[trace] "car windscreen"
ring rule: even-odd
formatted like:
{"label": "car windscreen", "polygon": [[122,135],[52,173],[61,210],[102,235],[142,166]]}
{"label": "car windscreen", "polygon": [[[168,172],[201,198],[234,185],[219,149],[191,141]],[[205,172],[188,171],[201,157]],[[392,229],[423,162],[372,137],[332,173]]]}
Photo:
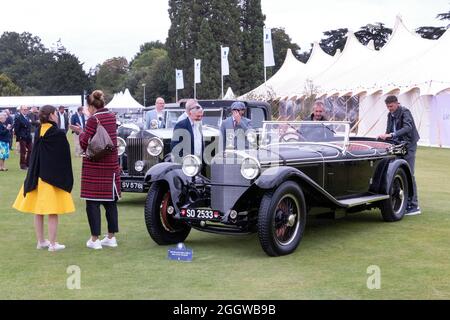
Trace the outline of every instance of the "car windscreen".
{"label": "car windscreen", "polygon": [[291,122],[283,122],[264,122],[262,137],[262,144],[265,145],[280,143],[302,142],[311,143],[330,143],[343,146],[347,143],[349,135],[349,123],[345,122],[333,122],[313,121]]}

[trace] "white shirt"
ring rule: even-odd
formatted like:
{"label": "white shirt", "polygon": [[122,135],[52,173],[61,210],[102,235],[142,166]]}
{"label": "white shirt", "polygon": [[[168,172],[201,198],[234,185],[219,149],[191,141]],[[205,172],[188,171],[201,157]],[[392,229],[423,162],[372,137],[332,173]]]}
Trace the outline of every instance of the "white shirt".
{"label": "white shirt", "polygon": [[58,114],[60,122],[60,129],[65,129],[63,130],[67,129],[65,127],[65,123],[64,112],[62,115],[59,111]]}
{"label": "white shirt", "polygon": [[193,122],[191,119],[190,122],[191,123],[194,136],[194,154],[202,159],[202,140],[201,127],[202,123],[201,121]]}
{"label": "white shirt", "polygon": [[80,126],[83,130],[84,129],[83,120],[82,122],[82,117],[78,112],[77,115],[79,119]]}

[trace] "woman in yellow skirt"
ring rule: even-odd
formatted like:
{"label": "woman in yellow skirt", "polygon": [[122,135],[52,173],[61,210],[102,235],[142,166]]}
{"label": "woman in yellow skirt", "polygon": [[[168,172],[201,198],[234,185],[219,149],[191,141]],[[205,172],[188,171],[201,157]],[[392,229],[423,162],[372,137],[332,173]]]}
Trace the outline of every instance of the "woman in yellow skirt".
{"label": "woman in yellow skirt", "polygon": [[[73,177],[71,161],[70,148],[65,132],[57,127],[58,118],[56,108],[52,106],[47,105],[40,108],[39,115],[39,119],[41,124],[36,135],[36,139],[33,147],[29,166],[26,179],[13,205],[14,208],[22,212],[35,214],[34,225],[37,238],[37,249],[41,249],[48,248],[48,251],[56,251],[64,249],[65,246],[56,242],[57,229],[58,223],[58,215],[73,212],[75,211],[73,200],[70,193],[73,186]],[[44,216],[48,215],[48,228],[49,240],[44,239]]]}

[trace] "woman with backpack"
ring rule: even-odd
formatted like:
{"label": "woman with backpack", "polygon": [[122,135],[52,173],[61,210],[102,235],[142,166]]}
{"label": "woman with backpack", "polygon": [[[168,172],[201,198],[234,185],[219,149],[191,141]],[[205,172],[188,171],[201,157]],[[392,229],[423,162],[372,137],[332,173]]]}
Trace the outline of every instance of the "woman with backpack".
{"label": "woman with backpack", "polygon": [[[70,126],[71,129],[79,134],[80,145],[83,151],[88,151],[89,144],[96,134],[98,128],[101,126],[105,129],[111,140],[113,145],[113,149],[105,153],[98,159],[89,156],[89,151],[83,159],[81,175],[81,198],[86,200],[86,208],[91,234],[91,236],[86,244],[88,248],[95,249],[102,249],[102,246],[117,247],[117,241],[115,235],[119,230],[118,225],[118,216],[117,201],[120,197],[120,175],[117,149],[116,116],[105,107],[105,101],[103,92],[96,89],[93,93],[87,96],[87,103],[90,116],[86,123],[84,130],[77,126]],[[106,217],[108,228],[108,234],[102,240],[98,239],[101,234],[101,221],[100,204],[106,209]]]}

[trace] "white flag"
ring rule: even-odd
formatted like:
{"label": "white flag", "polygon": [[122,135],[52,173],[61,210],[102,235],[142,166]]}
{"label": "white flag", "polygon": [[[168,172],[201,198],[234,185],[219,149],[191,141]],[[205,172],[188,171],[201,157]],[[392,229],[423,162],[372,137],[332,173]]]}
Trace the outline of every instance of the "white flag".
{"label": "white flag", "polygon": [[229,47],[221,47],[221,62],[222,76],[226,76],[229,75],[229,63],[228,61]]}
{"label": "white flag", "polygon": [[180,89],[184,89],[183,71],[183,70],[176,69],[176,90]]}
{"label": "white flag", "polygon": [[264,67],[266,67],[275,66],[273,49],[272,44],[272,40],[271,29],[269,28],[264,28]]}
{"label": "white flag", "polygon": [[194,59],[194,81],[197,85],[197,83],[201,83],[201,60],[199,59]]}

